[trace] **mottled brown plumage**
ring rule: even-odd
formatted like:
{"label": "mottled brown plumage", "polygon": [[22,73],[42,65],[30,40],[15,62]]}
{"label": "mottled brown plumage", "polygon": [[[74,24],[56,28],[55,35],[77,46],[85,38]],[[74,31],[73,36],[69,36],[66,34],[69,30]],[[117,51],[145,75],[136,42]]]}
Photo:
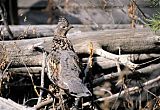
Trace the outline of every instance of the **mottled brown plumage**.
{"label": "mottled brown plumage", "polygon": [[49,54],[47,58],[48,76],[51,81],[52,82],[62,88],[69,91],[70,94],[77,97],[85,97],[91,95],[89,90],[87,88],[82,82],[82,81],[79,77],[80,72],[81,74],[81,70],[79,67],[79,61],[78,57],[75,52],[72,45],[71,41],[66,37],[67,32],[72,28],[69,24],[67,20],[64,18],[60,18],[59,22],[54,32],[54,36],[52,42],[52,50]]}

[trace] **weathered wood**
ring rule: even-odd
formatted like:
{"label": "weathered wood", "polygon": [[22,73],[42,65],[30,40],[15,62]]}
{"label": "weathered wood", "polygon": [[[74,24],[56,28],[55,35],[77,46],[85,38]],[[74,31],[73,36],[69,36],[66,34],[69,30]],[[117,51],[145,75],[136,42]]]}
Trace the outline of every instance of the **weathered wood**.
{"label": "weathered wood", "polygon": [[[29,55],[24,55],[20,54],[18,55],[14,55],[10,57],[10,60],[12,60],[12,62],[10,66],[11,67],[24,67],[24,63],[29,67],[41,67],[42,61],[42,54],[40,54],[40,53],[36,55],[34,53]],[[141,63],[145,61],[159,57],[160,57],[160,55],[158,54],[127,54],[128,57],[129,55],[128,59],[132,62],[141,62]],[[115,61],[114,60],[110,60],[102,57],[94,57],[93,59],[94,63],[98,64],[102,69],[106,69],[111,68],[116,66],[115,63]],[[82,58],[82,63],[86,63],[88,60],[88,58]]]}
{"label": "weathered wood", "polygon": [[[121,91],[121,93],[117,93],[107,97],[100,98],[94,101],[101,101],[108,100],[110,102],[114,101],[118,98],[125,97],[123,96],[127,93],[126,92],[130,94],[130,95],[133,94],[134,94],[140,91],[141,89],[141,87],[135,86],[136,87],[131,87],[126,89],[126,90]],[[141,86],[143,87],[143,89],[148,90],[154,87],[158,87],[159,85],[160,80],[160,76],[159,76],[155,78],[145,82],[144,84],[143,82]],[[85,106],[89,103],[84,103],[83,106]]]}
{"label": "weathered wood", "polygon": [[[158,54],[126,54],[131,57],[128,57],[131,62],[143,63],[148,61],[152,59],[154,59],[158,57],[160,57],[160,55]],[[94,57],[93,60],[93,62],[99,66],[103,69],[107,69],[111,68],[116,67],[116,61],[107,59],[102,57]],[[86,63],[88,60],[88,58],[82,58],[82,63]]]}
{"label": "weathered wood", "polygon": [[[147,33],[134,30],[122,29],[120,29],[109,31],[106,30],[102,31],[90,32],[86,32],[79,34],[70,34],[69,37],[74,46],[75,51],[79,54],[84,54],[82,53],[88,54],[88,45],[91,41],[93,43],[94,53],[113,60],[117,59],[119,57],[120,62],[123,64],[131,60],[129,55],[119,55],[121,56],[111,54],[104,51],[105,50],[116,53],[117,53],[120,49],[122,54],[125,53],[148,53],[159,52],[160,48],[159,43],[160,36],[153,35],[152,33],[146,32]],[[10,57],[17,56],[18,60],[17,61],[13,59],[13,62],[17,63],[22,62],[21,65],[23,64],[24,65],[25,60],[28,62],[34,62],[33,61],[37,62],[37,60],[27,59],[28,56],[32,55],[34,56],[42,54],[38,52],[36,52],[34,47],[41,46],[43,46],[45,51],[50,51],[52,46],[51,45],[52,37],[47,37],[43,38],[31,39],[25,40],[5,41],[1,41],[0,43],[1,47],[1,51],[5,49],[8,61],[12,59]],[[25,56],[26,58],[22,58],[22,56]],[[38,60],[39,62],[42,60]],[[1,53],[5,53],[3,52],[1,52]],[[41,58],[41,57],[37,57],[39,58]],[[103,48],[104,50],[101,49]],[[106,53],[101,53],[104,52]]]}
{"label": "weathered wood", "polygon": [[37,110],[34,108],[28,107],[20,105],[21,104],[16,103],[13,101],[9,99],[7,99],[0,97],[0,110]]}
{"label": "weathered wood", "polygon": [[[55,29],[56,25],[11,25],[10,28],[14,35],[14,39],[20,39],[35,38],[51,36],[53,35],[53,30]],[[74,28],[69,31],[69,33],[77,33],[91,31],[101,30],[110,29],[108,30],[115,29],[127,29],[131,28],[130,25],[131,24],[122,24],[124,25],[117,24],[113,24],[115,25],[101,25],[97,26],[93,25],[73,25]],[[2,40],[4,39],[8,40],[9,38],[9,34],[5,28],[4,26],[0,26],[1,32],[1,34],[0,35]],[[145,27],[142,25],[138,25],[137,27],[138,29],[142,29]]]}
{"label": "weathered wood", "polygon": [[[16,67],[18,68],[9,68],[8,71],[14,74],[22,74],[23,76],[23,72],[25,76],[27,72],[28,73],[28,71],[32,74],[39,74],[39,76],[42,70],[42,68],[40,67],[26,67],[28,68],[24,67],[18,67],[20,68]],[[44,71],[47,72],[47,70]],[[29,75],[30,74],[28,74],[28,75]]]}
{"label": "weathered wood", "polygon": [[[103,31],[87,32],[75,34],[71,34],[68,36],[71,41],[72,42],[77,53],[88,53],[88,46],[89,42],[92,42],[95,49],[98,48],[102,48],[106,50],[114,53],[119,51],[119,47],[121,50],[122,54],[125,53],[148,53],[155,52],[159,51],[160,47],[159,46],[160,41],[159,40],[160,36],[153,35],[152,33],[148,33],[147,31],[140,32],[135,30],[127,30],[129,29],[123,30],[118,30],[118,29],[111,32],[109,31]],[[51,40],[53,38],[49,37],[44,37],[46,38],[41,38],[25,40],[9,41],[2,41],[1,40],[0,45],[5,45],[7,49],[7,51],[12,52],[9,54],[13,54],[16,55],[15,51],[16,52],[20,50],[25,54],[27,54],[32,53],[33,47],[41,44],[44,45],[45,50],[50,50]]]}
{"label": "weathered wood", "polygon": [[[16,74],[21,75],[28,76],[28,74],[29,76],[28,71],[32,74],[39,76],[40,76],[40,75],[42,68],[40,67],[19,67],[15,68],[10,68],[9,67],[8,72],[11,72],[13,76],[14,75],[18,75]],[[154,76],[153,72],[158,71],[160,70],[160,64],[154,64],[147,66],[143,68],[141,68],[135,71],[136,72],[128,71],[127,74],[132,76],[132,75],[136,76],[134,75],[141,74],[143,76],[142,74],[148,74],[150,77],[150,75]],[[94,80],[93,83],[95,86],[98,85],[103,82],[107,80],[111,80],[116,78],[121,74],[117,72],[115,73],[108,74]],[[115,62],[113,62],[109,60],[108,61],[110,63],[104,62],[105,63],[107,63],[103,69],[104,69],[108,68],[107,69],[112,67],[115,66]],[[103,59],[104,58],[100,58],[99,60]],[[47,72],[47,70],[44,71]],[[107,66],[110,65],[108,66],[110,67],[107,67]],[[111,65],[112,65],[114,66],[110,66]],[[109,65],[109,63],[111,64]]]}
{"label": "weathered wood", "polygon": [[[160,68],[160,64],[153,64],[155,65],[151,65],[137,70],[135,72],[127,71],[127,75],[131,75],[142,74],[153,74],[154,71],[159,70],[160,70],[159,66]],[[117,73],[114,73],[108,74],[94,80],[93,83],[94,85],[98,85],[103,82],[107,80],[110,80],[118,77],[121,73],[115,72]]]}
{"label": "weathered wood", "polygon": [[148,52],[148,53],[157,51],[159,47],[158,45],[159,41],[159,36],[154,35],[150,33],[144,33],[147,31],[140,32],[132,30],[128,30],[128,29],[126,30],[116,30],[111,32],[109,31],[88,32],[79,34],[80,35],[73,35],[76,37],[74,38],[71,37],[71,41],[72,41],[76,51],[77,50],[79,51],[77,52],[87,53],[88,51],[88,46],[89,42],[92,42],[95,49],[97,48],[101,48],[101,47],[105,50],[109,51],[110,52],[117,52],[118,54],[119,49],[121,50],[122,54],[125,53],[143,53]]}
{"label": "weathered wood", "polygon": [[[12,67],[8,69],[8,72],[10,72],[14,75],[18,74],[21,75],[30,75],[26,73],[29,71],[32,75],[33,74],[40,75],[42,68],[40,67],[26,67],[28,68],[24,67],[22,67],[12,68]],[[137,73],[146,74],[151,73],[156,70],[159,69],[160,64],[155,64],[148,66],[137,70],[136,69]],[[117,77],[121,74],[117,73],[111,73],[113,74],[108,74],[96,79],[94,83],[97,84],[97,82],[103,82],[103,81],[112,79]],[[128,72],[128,74],[133,74],[130,72]],[[107,69],[110,67],[108,67],[102,69],[106,69],[107,68]],[[46,68],[45,71],[46,72],[47,72]],[[113,63],[110,64],[114,65]]]}

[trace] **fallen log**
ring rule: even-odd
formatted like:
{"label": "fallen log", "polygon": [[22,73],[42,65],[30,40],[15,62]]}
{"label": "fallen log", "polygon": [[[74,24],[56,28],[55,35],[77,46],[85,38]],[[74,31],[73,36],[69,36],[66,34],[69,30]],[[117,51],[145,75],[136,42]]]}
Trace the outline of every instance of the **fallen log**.
{"label": "fallen log", "polygon": [[[159,54],[127,54],[128,57],[129,55],[128,59],[132,62],[136,62],[140,64],[143,63],[144,63],[153,59],[159,58],[160,56]],[[94,57],[93,60],[94,64],[98,64],[98,66],[99,66],[103,69],[109,69],[115,67],[116,67],[116,61],[107,59],[102,57]],[[82,58],[82,63],[87,63],[88,59],[89,58]]]}
{"label": "fallen log", "polygon": [[[145,32],[145,31],[141,32],[125,29],[123,33],[122,30],[117,29],[118,30],[110,31],[103,31],[87,32],[76,34],[71,34],[68,36],[71,41],[72,42],[77,53],[88,53],[88,46],[89,42],[92,42],[95,49],[98,48],[102,48],[106,50],[114,53],[119,51],[119,47],[120,48],[122,53],[148,53],[155,52],[159,51],[160,47],[159,46],[159,40],[160,36],[153,35],[152,33]],[[7,41],[2,41],[1,40],[0,45],[5,45],[8,51],[9,51],[13,52],[17,50],[14,48],[13,47],[17,46],[20,50],[26,54],[27,53],[32,52],[34,46],[38,45],[43,44],[46,49],[46,50],[50,50],[49,48],[51,44],[51,39],[53,38],[47,37],[44,38],[30,39],[25,40]]]}
{"label": "fallen log", "polygon": [[[23,55],[19,54],[21,55],[15,55],[10,57],[10,60],[12,60],[10,67],[16,68],[17,66],[17,68],[20,67],[24,67],[24,62],[26,66],[27,64],[27,67],[41,67],[42,61],[42,54],[32,55],[34,54],[28,55]],[[142,63],[158,57],[160,57],[160,54],[127,54],[128,57],[129,55],[128,59],[132,62],[139,62],[139,63],[141,62]],[[93,60],[94,63],[99,65],[102,69],[107,69],[115,67],[116,65],[114,60],[110,60],[102,57],[94,57]],[[88,59],[89,58],[82,58],[81,61],[82,59],[82,63],[85,63],[83,64],[87,63]]]}
{"label": "fallen log", "polygon": [[[132,68],[133,66],[133,68],[137,66],[130,62],[130,56],[122,54],[125,53],[154,53],[158,53],[160,49],[159,42],[160,36],[153,35],[152,33],[129,30],[123,30],[123,32],[119,29],[110,31],[106,31],[86,32],[79,34],[70,34],[69,37],[71,41],[74,46],[75,51],[79,54],[88,54],[88,46],[91,41],[93,43],[94,53],[95,54],[99,55],[108,59],[114,60],[119,59],[120,63],[130,66]],[[48,52],[50,51],[52,46],[51,45],[52,37],[47,37],[43,38],[40,38],[23,40],[3,41],[0,42],[1,48],[1,52],[5,47],[5,51],[7,51],[8,59],[9,59],[13,56],[18,55],[22,56],[26,55],[34,55],[41,54],[36,51],[35,52],[35,47],[43,46],[43,49]],[[120,50],[122,55],[116,55],[108,52],[118,53]],[[23,60],[20,56],[20,60]]]}
{"label": "fallen log", "polygon": [[[57,25],[12,25],[10,26],[9,26],[13,34],[14,39],[20,39],[37,38],[44,37],[53,36],[53,32],[56,26]],[[114,25],[99,25],[98,27],[94,25],[72,25],[75,27],[68,33],[78,33],[82,32],[93,31],[109,29],[109,30],[116,29],[128,29],[130,28],[130,24],[126,24],[125,26],[125,24],[121,25],[120,24],[116,24]],[[4,26],[0,26],[1,31],[0,38],[1,36],[1,40],[9,40],[9,34],[7,30],[6,30]],[[138,30],[139,29],[143,29],[144,26],[142,25],[137,25]]]}

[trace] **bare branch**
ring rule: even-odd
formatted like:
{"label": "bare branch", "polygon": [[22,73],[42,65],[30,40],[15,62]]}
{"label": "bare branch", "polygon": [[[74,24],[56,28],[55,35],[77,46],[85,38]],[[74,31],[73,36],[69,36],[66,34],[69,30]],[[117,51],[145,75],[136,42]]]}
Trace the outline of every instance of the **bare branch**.
{"label": "bare branch", "polygon": [[[7,30],[8,31],[10,40],[12,40],[14,38],[13,35],[13,34],[10,29],[6,19],[6,16],[4,16],[1,5],[0,8],[0,14],[2,18],[3,24],[4,22],[5,27]],[[6,13],[5,7],[2,5],[4,10],[4,13]]]}
{"label": "bare branch", "polygon": [[[44,76],[45,70],[46,64],[45,66],[46,62],[46,54],[47,53],[43,52],[43,58],[42,65],[41,78],[41,87],[44,88]],[[43,93],[43,90],[40,90],[40,92],[37,104],[41,102]]]}

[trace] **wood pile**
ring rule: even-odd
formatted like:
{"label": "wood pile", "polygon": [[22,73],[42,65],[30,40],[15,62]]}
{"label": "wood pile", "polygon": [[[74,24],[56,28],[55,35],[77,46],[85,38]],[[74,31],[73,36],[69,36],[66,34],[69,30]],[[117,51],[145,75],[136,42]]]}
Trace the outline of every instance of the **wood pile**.
{"label": "wood pile", "polygon": [[[95,27],[91,25],[75,25],[73,30],[67,35],[71,41],[73,45],[75,50],[79,57],[82,63],[82,69],[87,76],[88,76],[88,80],[93,80],[86,82],[91,84],[90,89],[95,96],[89,99],[85,99],[82,104],[82,108],[91,108],[92,106],[96,109],[100,108],[105,110],[114,109],[160,109],[160,103],[159,96],[160,92],[159,88],[160,84],[160,77],[159,73],[160,69],[160,36],[156,35],[150,30],[139,25],[136,29],[130,29],[128,25],[103,25],[100,27]],[[12,41],[9,38],[9,34],[2,25],[1,30],[0,38],[1,36],[0,47],[0,59],[1,93],[1,97],[9,98],[20,104],[33,106],[27,109],[37,109],[45,107],[50,107],[54,100],[52,98],[48,98],[45,92],[43,98],[45,100],[38,104],[36,104],[38,100],[33,98],[38,97],[36,94],[35,89],[39,92],[41,80],[41,75],[43,60],[43,53],[38,50],[40,46],[41,47],[48,52],[51,50],[51,42],[55,25],[43,26],[41,25],[37,26],[31,25],[29,26],[10,26],[12,32],[14,37]],[[1,106],[14,107],[15,105],[5,99],[0,99],[0,103],[6,103]],[[46,76],[45,77],[44,84],[48,91],[50,82]],[[18,108],[14,110],[20,110],[21,107]],[[45,69],[45,75],[48,70]]]}

